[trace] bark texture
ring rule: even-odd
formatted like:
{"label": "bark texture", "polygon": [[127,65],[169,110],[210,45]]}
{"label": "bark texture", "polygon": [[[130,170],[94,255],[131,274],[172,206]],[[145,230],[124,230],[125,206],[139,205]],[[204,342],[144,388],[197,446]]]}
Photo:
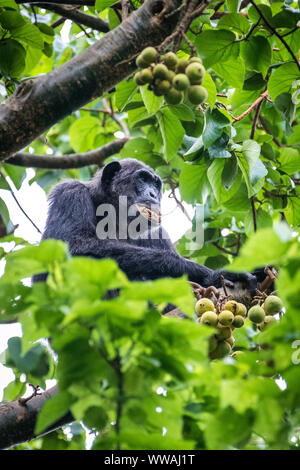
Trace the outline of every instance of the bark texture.
{"label": "bark texture", "polygon": [[13,95],[0,106],[0,162],[22,149],[57,122],[81,107],[108,91],[136,69],[135,59],[139,52],[148,45],[158,45],[175,29],[178,18],[177,14],[166,17],[167,13],[174,11],[180,4],[180,0],[148,0],[144,5],[112,31],[106,34],[103,38],[83,52],[60,67],[42,76],[25,81],[21,84]]}
{"label": "bark texture", "polygon": [[[0,449],[6,449],[17,444],[29,441],[36,437],[34,430],[38,413],[41,409],[45,401],[58,393],[56,386],[45,392],[30,399],[25,405],[21,405],[17,400],[13,402],[5,402],[0,405]],[[43,434],[46,434],[74,420],[72,413],[68,413],[48,428]]]}

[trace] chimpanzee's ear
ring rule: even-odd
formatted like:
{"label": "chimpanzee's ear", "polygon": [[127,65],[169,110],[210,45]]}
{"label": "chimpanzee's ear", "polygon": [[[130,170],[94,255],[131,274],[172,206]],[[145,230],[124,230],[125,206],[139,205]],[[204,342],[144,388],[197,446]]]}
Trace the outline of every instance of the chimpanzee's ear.
{"label": "chimpanzee's ear", "polygon": [[121,170],[121,166],[119,162],[115,161],[108,163],[103,169],[101,180],[101,188],[103,189],[108,188],[112,181],[112,180],[117,173]]}

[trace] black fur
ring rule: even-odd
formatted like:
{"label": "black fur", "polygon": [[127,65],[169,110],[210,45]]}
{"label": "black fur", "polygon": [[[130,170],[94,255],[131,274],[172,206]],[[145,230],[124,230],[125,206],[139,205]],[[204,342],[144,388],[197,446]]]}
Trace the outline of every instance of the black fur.
{"label": "black fur", "polygon": [[[46,227],[42,239],[54,238],[68,242],[71,255],[82,255],[97,258],[112,258],[116,260],[119,266],[131,280],[140,280],[155,279],[163,277],[179,277],[186,273],[189,279],[200,284],[205,287],[212,285],[221,287],[221,274],[225,277],[227,285],[240,282],[253,293],[257,285],[256,277],[247,273],[236,273],[221,271],[214,271],[184,258],[175,251],[170,239],[162,237],[162,229],[160,225],[151,228],[149,223],[147,231],[153,230],[158,231],[159,237],[155,239],[149,237],[145,240],[141,237],[135,240],[131,239],[99,239],[96,234],[96,227],[99,220],[96,215],[96,210],[99,205],[106,203],[113,204],[118,214],[118,199],[120,195],[127,196],[128,207],[136,202],[146,206],[155,205],[159,210],[162,193],[162,184],[160,179],[151,168],[141,162],[134,159],[127,159],[119,162],[113,162],[106,165],[91,181],[84,183],[74,180],[65,181],[56,185],[51,192],[49,198],[49,209]],[[45,279],[46,275],[35,276],[34,281]]]}

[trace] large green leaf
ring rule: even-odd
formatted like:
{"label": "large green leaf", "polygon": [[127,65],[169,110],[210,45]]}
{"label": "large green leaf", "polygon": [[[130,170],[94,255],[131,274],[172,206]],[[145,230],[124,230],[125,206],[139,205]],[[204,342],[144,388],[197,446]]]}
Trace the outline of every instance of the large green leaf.
{"label": "large green leaf", "polygon": [[0,71],[12,77],[18,77],[22,72],[25,67],[25,60],[26,52],[24,48],[20,43],[13,39],[8,39],[0,41]]}
{"label": "large green leaf", "polygon": [[197,49],[200,56],[203,60],[206,67],[209,67],[217,63],[221,62],[225,62],[231,59],[237,58],[239,53],[239,44],[236,40],[235,34],[230,31],[223,29],[225,30],[208,30],[204,31],[197,37],[196,42]]}
{"label": "large green leaf", "polygon": [[180,121],[170,110],[166,108],[161,110],[156,114],[163,140],[164,145],[163,150],[166,161],[172,161],[176,156],[183,139],[184,133],[184,129]]}
{"label": "large green leaf", "polygon": [[268,83],[268,90],[272,99],[275,100],[277,96],[285,92],[289,92],[291,90],[292,86],[295,81],[300,79],[300,73],[299,69],[295,63],[291,62],[282,65],[273,71]]}

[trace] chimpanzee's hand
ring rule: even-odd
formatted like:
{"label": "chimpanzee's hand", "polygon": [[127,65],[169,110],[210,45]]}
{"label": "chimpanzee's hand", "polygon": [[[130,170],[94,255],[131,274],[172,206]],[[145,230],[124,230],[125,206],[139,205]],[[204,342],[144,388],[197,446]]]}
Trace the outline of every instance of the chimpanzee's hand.
{"label": "chimpanzee's hand", "polygon": [[257,287],[257,280],[255,276],[249,273],[238,273],[223,271],[216,271],[213,276],[212,285],[218,288],[222,286],[222,276],[224,277],[225,285],[226,287],[233,288],[235,283],[240,283],[244,289],[248,290],[253,298],[254,294],[255,295]]}

